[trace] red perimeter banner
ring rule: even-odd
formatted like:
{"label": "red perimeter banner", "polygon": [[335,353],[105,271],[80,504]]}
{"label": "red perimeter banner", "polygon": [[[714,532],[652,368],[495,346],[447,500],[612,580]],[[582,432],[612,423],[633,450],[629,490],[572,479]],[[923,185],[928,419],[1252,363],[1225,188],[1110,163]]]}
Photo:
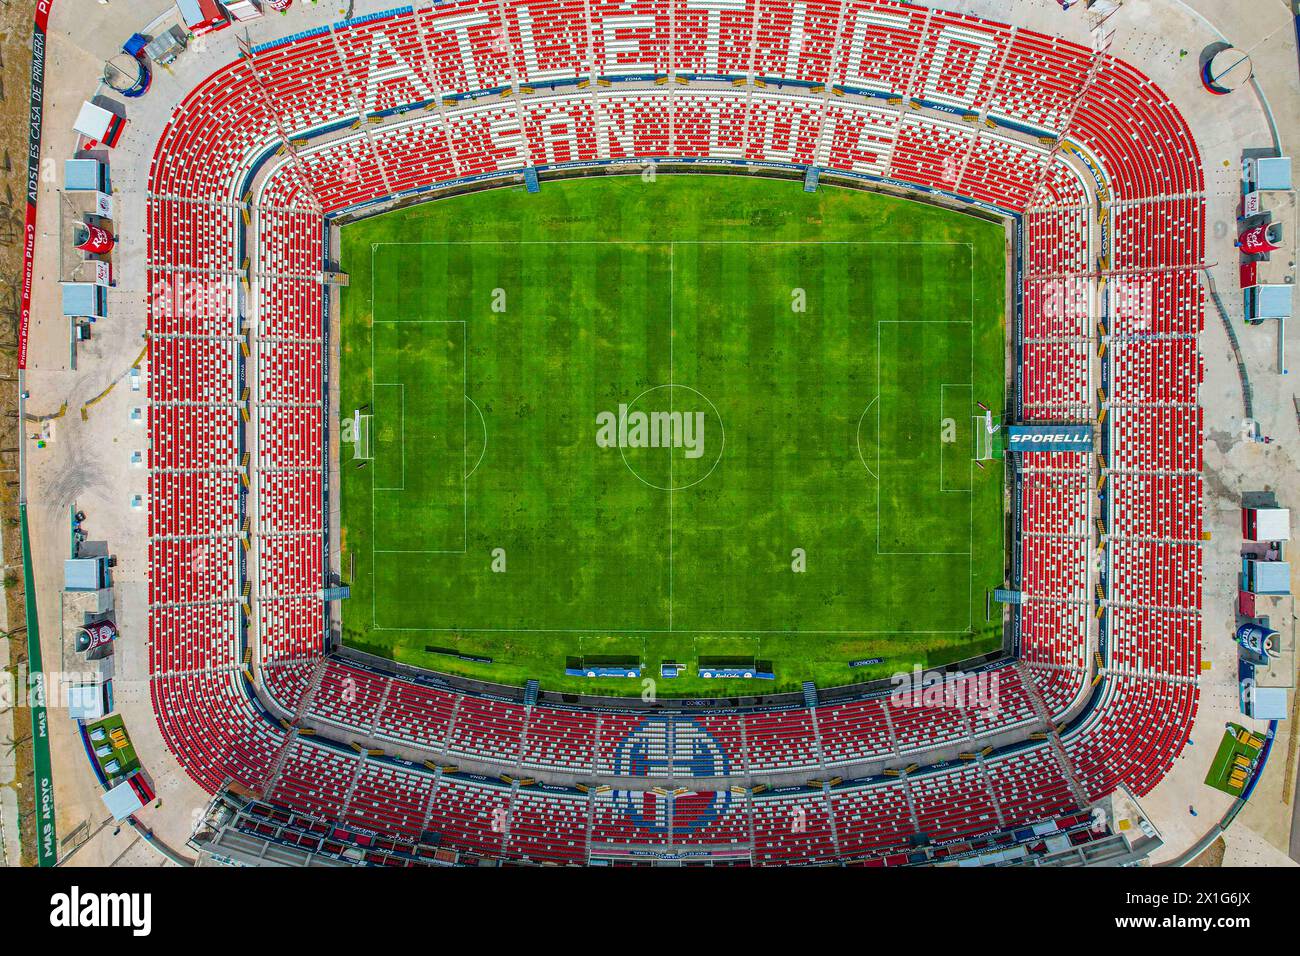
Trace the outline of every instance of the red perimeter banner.
{"label": "red perimeter banner", "polygon": [[26,369],[36,231],[36,219],[40,166],[40,151],[43,117],[43,95],[45,68],[46,36],[49,16],[54,0],[39,0],[36,7],[31,45],[32,55],[30,102],[28,171],[19,326],[17,365],[19,369]]}

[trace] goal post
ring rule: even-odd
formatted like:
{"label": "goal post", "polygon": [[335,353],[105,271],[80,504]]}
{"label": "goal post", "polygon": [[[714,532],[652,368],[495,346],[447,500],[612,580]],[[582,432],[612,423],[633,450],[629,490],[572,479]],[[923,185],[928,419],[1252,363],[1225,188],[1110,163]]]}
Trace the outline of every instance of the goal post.
{"label": "goal post", "polygon": [[992,412],[987,410],[983,415],[972,416],[972,459],[978,461],[986,461],[1001,458],[1001,424],[994,422]]}
{"label": "goal post", "polygon": [[373,460],[372,430],[373,414],[363,413],[358,410],[354,414],[351,422],[352,426],[353,460],[362,460],[369,461]]}

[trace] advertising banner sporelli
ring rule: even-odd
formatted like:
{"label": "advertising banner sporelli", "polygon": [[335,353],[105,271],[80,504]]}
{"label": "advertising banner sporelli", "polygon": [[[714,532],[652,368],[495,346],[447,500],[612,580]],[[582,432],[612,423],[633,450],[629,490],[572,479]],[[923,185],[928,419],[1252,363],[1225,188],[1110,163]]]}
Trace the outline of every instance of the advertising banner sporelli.
{"label": "advertising banner sporelli", "polygon": [[1014,453],[1037,452],[1069,452],[1090,453],[1093,448],[1093,437],[1091,425],[1037,425],[1031,426],[1017,425],[1007,427],[1007,450]]}

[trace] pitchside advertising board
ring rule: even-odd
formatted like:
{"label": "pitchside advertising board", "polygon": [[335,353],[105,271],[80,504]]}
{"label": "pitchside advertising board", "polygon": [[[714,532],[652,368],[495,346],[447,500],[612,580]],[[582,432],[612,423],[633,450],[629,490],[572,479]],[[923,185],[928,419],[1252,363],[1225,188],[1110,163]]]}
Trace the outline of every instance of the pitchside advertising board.
{"label": "pitchside advertising board", "polygon": [[1007,426],[1007,451],[1014,453],[1037,452],[1067,452],[1090,453],[1093,449],[1092,427],[1087,425],[1036,425],[1032,426]]}
{"label": "pitchside advertising board", "polygon": [[36,216],[39,187],[40,151],[43,117],[43,95],[45,68],[45,45],[48,22],[53,0],[40,0],[35,8],[31,46],[32,52],[29,107],[29,145],[27,191],[26,202],[17,363],[19,369],[26,369],[27,343],[30,320],[31,291],[34,266]]}

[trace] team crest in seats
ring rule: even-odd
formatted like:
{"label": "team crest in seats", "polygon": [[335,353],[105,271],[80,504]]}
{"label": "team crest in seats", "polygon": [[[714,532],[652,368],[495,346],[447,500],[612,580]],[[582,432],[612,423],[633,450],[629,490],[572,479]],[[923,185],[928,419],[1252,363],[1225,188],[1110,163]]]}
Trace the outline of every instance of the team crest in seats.
{"label": "team crest in seats", "polygon": [[[731,770],[727,755],[712,734],[693,718],[656,716],[645,719],[617,747],[614,758],[614,775],[630,777],[714,777],[727,775]],[[674,833],[690,832],[708,825],[728,810],[731,800],[731,793],[726,789],[675,796],[651,791],[614,791],[614,801],[631,823],[652,832],[668,834],[670,827]]]}

